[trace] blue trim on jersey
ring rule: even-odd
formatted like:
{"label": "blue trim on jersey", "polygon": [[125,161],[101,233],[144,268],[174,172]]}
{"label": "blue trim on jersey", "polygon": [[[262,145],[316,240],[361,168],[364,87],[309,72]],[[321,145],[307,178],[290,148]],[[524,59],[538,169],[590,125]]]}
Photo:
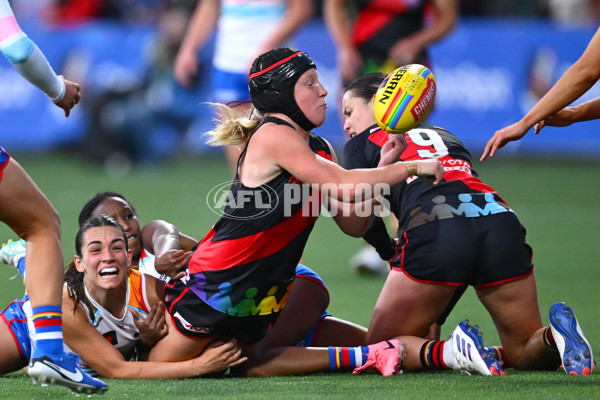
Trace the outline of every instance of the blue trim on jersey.
{"label": "blue trim on jersey", "polygon": [[[302,347],[307,347],[312,346],[315,340],[316,340],[317,332],[322,320],[326,317],[332,315],[325,310],[321,315],[319,319],[312,328],[310,332],[302,339],[295,346]],[[310,279],[317,282],[328,292],[327,288],[323,280],[318,274],[308,267],[302,264],[298,264],[296,267],[296,279],[297,277]]]}
{"label": "blue trim on jersey", "polygon": [[127,304],[127,309],[132,309],[136,311],[141,317],[146,317],[148,314],[144,309]]}
{"label": "blue trim on jersey", "polygon": [[327,293],[329,295],[328,289],[322,278],[318,274],[308,267],[299,263],[296,268],[296,272],[295,274],[296,278],[300,278],[312,280],[319,284]]}
{"label": "blue trim on jersey", "polygon": [[221,10],[222,15],[226,15],[227,17],[231,17],[247,19],[256,18],[273,19],[282,16],[285,12],[286,7],[285,4],[257,4],[253,2],[248,2],[240,4],[223,4]]}
{"label": "blue trim on jersey", "polygon": [[[4,148],[0,146],[0,170],[2,170],[6,165],[7,164],[10,157],[8,153]],[[0,175],[1,177],[1,173]]]}
{"label": "blue trim on jersey", "polygon": [[35,45],[33,41],[27,37],[23,37],[14,43],[2,49],[2,52],[11,64],[18,64],[27,61],[35,49]]}
{"label": "blue trim on jersey", "polygon": [[31,356],[31,341],[28,328],[27,317],[22,307],[23,303],[29,300],[27,294],[20,300],[15,300],[8,305],[0,314],[1,319],[4,320],[12,334],[23,360],[28,363]]}
{"label": "blue trim on jersey", "polygon": [[[91,324],[92,326],[96,328],[98,325],[99,324],[98,317],[101,316],[101,310],[97,309],[96,310],[93,315],[93,321]],[[92,307],[94,307],[93,304]]]}
{"label": "blue trim on jersey", "polygon": [[298,264],[296,267],[296,276],[303,276],[317,280],[326,290],[326,286],[323,280],[318,274],[308,267],[302,264]]}

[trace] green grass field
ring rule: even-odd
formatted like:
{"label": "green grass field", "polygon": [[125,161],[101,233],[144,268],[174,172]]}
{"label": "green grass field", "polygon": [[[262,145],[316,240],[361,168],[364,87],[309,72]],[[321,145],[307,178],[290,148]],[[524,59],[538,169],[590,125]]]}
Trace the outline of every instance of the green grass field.
{"label": "green grass field", "polygon": [[[533,246],[539,301],[545,323],[548,323],[547,308],[556,301],[566,301],[573,307],[593,347],[600,352],[600,244],[600,213],[597,209],[600,199],[599,162],[493,159],[483,164],[476,162],[474,166],[484,180],[496,189],[517,213],[528,232],[528,242]],[[252,398],[361,398],[366,395],[378,398],[461,398],[493,399],[600,398],[600,372],[596,371],[592,377],[572,377],[556,372],[533,373],[508,370],[508,375],[501,378],[461,375],[455,372],[417,373],[394,378],[332,374],[303,377],[256,379],[219,379],[140,381],[111,380],[106,399],[151,398],[210,398],[229,399]],[[152,169],[114,170],[109,174],[101,167],[86,164],[74,156],[13,154],[28,171],[61,214],[64,249],[67,256],[72,255],[79,209],[97,191],[109,190],[122,192],[134,205],[142,223],[155,219],[164,219],[174,223],[184,232],[200,239],[218,218],[206,206],[206,195],[212,187],[230,179],[228,168],[219,156],[207,156],[175,161]],[[330,219],[323,217],[318,221],[305,251],[304,261],[325,279],[331,294],[330,313],[366,325],[383,282],[383,278],[364,278],[349,272],[347,262],[360,246],[360,240],[344,236]],[[470,289],[456,307],[442,330],[442,337],[447,337],[458,323],[466,318],[480,326],[486,344],[499,344],[498,338],[491,320]],[[48,398],[72,398],[67,390],[55,387],[42,388],[31,385],[28,377],[20,371],[0,378],[0,398],[15,399]],[[9,280],[15,271],[0,264],[0,305],[22,296],[23,286],[20,279]],[[0,225],[0,241],[15,237],[8,227]]]}

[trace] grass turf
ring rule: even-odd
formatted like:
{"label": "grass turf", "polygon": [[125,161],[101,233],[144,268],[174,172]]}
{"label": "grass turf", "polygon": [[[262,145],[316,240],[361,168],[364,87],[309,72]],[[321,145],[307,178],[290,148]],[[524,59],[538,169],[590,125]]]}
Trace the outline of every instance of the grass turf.
{"label": "grass turf", "polygon": [[[555,301],[565,301],[572,306],[593,348],[600,349],[600,321],[597,307],[600,303],[599,242],[600,215],[597,211],[600,193],[597,162],[565,160],[520,160],[499,158],[473,165],[484,181],[496,189],[517,213],[528,232],[528,242],[533,247],[539,301],[544,322],[548,323],[547,310]],[[600,396],[600,375],[596,371],[591,378],[572,377],[556,372],[520,372],[509,370],[509,375],[499,379],[463,376],[454,372],[407,374],[400,378],[384,379],[378,376],[356,376],[337,374],[302,377],[258,379],[220,379],[141,381],[111,380],[106,399],[147,398],[280,398],[357,398],[366,395],[387,398],[403,396],[407,398],[517,398],[521,399],[564,398],[596,398]],[[155,219],[164,219],[174,223],[184,232],[201,239],[218,217],[207,207],[206,196],[211,188],[230,179],[229,170],[220,156],[204,156],[194,160],[179,160],[154,168],[117,169],[106,170],[71,156],[59,155],[15,155],[17,160],[22,164],[61,214],[65,256],[72,254],[78,213],[83,203],[98,191],[109,190],[123,193],[134,205],[142,223]],[[367,325],[384,278],[365,278],[348,272],[347,262],[360,246],[360,241],[346,236],[327,217],[320,217],[305,250],[304,262],[318,272],[328,284],[332,298],[329,310],[333,315]],[[478,301],[473,290],[469,289],[448,319],[441,336],[447,338],[458,322],[466,318],[480,326],[486,344],[499,344],[492,321]],[[33,386],[21,371],[0,378],[0,398],[22,399],[49,396],[56,398],[71,396],[66,389],[51,387],[42,389]],[[0,265],[0,305],[22,296],[23,287],[20,280],[7,280],[15,271]],[[0,224],[0,241],[16,237],[9,228]]]}

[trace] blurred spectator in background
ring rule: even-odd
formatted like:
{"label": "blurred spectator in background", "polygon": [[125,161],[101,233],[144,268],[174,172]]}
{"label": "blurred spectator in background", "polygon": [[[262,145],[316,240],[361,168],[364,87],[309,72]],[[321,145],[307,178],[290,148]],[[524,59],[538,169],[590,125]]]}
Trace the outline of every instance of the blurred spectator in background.
{"label": "blurred spectator in background", "polygon": [[453,28],[457,22],[458,6],[457,0],[389,0],[385,1],[369,0],[324,0],[324,15],[327,26],[337,50],[337,64],[345,84],[366,73],[377,72],[389,73],[399,66],[412,63],[418,63],[431,67],[427,53],[427,47],[446,36]]}
{"label": "blurred spectator in background", "polygon": [[540,0],[540,2],[547,12],[550,17],[555,21],[565,24],[580,24],[597,22],[600,15],[600,3],[596,0]]}
{"label": "blurred spectator in background", "polygon": [[125,22],[134,23],[156,23],[165,7],[168,8],[173,1],[167,0],[52,0],[48,5],[44,14],[44,18],[48,24],[61,25],[65,25],[83,23],[100,19],[113,19]]}
{"label": "blurred spectator in background", "polygon": [[497,151],[509,142],[519,140],[535,125],[536,135],[545,125],[556,126],[566,126],[576,122],[600,118],[600,100],[596,99],[572,108],[564,108],[587,92],[600,78],[600,29],[598,29],[582,55],[563,75],[556,83],[521,120],[509,126],[495,132],[494,136],[487,143],[480,161],[484,161],[488,156],[493,157]]}
{"label": "blurred spectator in background", "polygon": [[108,2],[104,0],[55,0],[48,8],[46,18],[48,22],[57,24],[74,23],[87,21],[103,17],[107,11]]}
{"label": "blurred spectator in background", "polygon": [[548,0],[461,0],[461,15],[497,16],[518,17],[522,17],[526,16],[533,17],[542,15],[543,9],[541,2]]}
{"label": "blurred spectator in background", "polygon": [[[200,0],[194,13],[175,62],[174,74],[178,82],[185,87],[192,87],[197,79],[206,79],[206,76],[199,76],[199,51],[205,46],[216,30],[215,46],[210,78],[213,101],[224,104],[235,101],[248,101],[248,105],[235,107],[241,116],[246,116],[252,108],[248,87],[248,75],[252,61],[259,55],[273,48],[288,46],[288,41],[313,14],[313,2],[304,0]],[[235,168],[240,150],[232,146],[227,146],[225,151],[231,167]]]}
{"label": "blurred spectator in background", "polygon": [[186,90],[176,83],[173,76],[173,64],[191,14],[196,4],[196,0],[171,0],[159,19],[156,38],[148,45],[148,69],[143,79],[132,87],[115,87],[98,94],[90,105],[92,111],[90,127],[82,144],[86,158],[105,162],[109,164],[116,163],[120,166],[136,163],[148,164],[163,160],[176,151],[183,137],[198,115],[198,108],[203,99],[199,97],[200,90]]}

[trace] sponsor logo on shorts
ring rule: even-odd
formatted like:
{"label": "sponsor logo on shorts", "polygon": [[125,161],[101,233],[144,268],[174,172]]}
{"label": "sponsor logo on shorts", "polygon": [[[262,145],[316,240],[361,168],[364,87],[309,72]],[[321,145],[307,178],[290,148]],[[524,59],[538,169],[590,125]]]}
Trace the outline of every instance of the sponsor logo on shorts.
{"label": "sponsor logo on shorts", "polygon": [[177,312],[172,316],[175,318],[180,322],[183,328],[191,332],[198,333],[207,334],[211,332],[212,331],[212,327],[197,327],[191,324],[186,320]]}

